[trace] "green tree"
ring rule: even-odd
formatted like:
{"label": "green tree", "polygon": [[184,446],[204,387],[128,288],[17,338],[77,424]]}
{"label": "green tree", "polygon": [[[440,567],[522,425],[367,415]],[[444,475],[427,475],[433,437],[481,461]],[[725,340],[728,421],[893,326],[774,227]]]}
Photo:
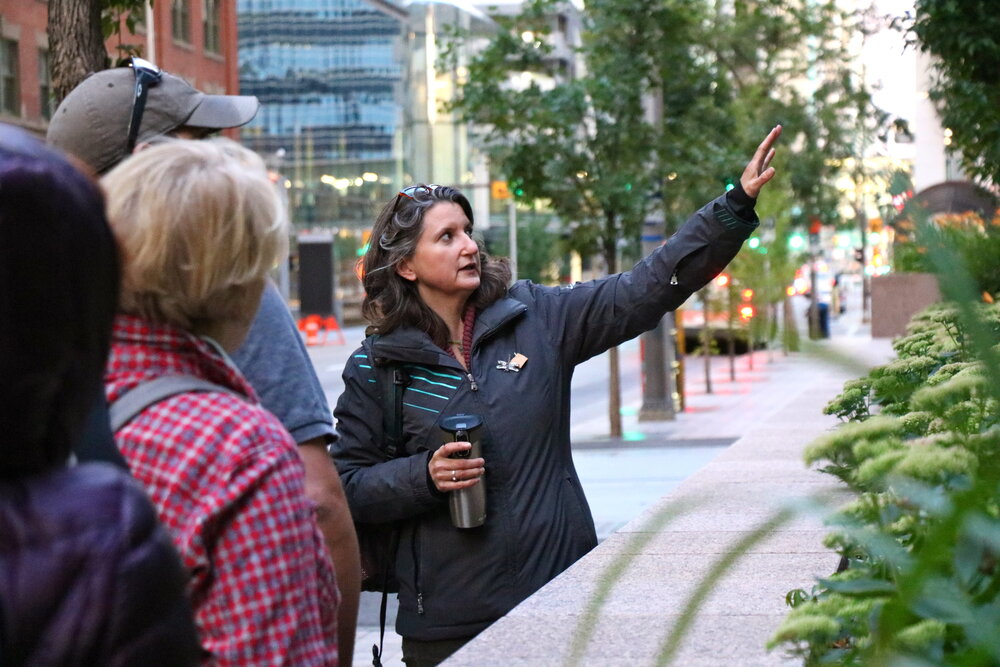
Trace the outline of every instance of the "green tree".
{"label": "green tree", "polygon": [[909,26],[918,47],[934,57],[934,76],[929,93],[937,108],[944,126],[952,130],[951,147],[959,156],[963,170],[973,177],[994,183],[1000,182],[1000,15],[995,4],[984,0],[917,0]]}
{"label": "green tree", "polygon": [[[572,223],[569,246],[587,256],[599,251],[608,274],[619,270],[619,239],[637,239],[652,192],[654,133],[646,118],[644,96],[648,88],[650,61],[647,45],[658,37],[644,18],[657,11],[659,3],[648,0],[631,3],[603,0],[588,3],[584,36],[587,76],[557,80],[553,65],[549,16],[554,13],[555,2],[539,0],[526,4],[522,13],[514,18],[497,17],[501,29],[488,46],[469,62],[469,76],[453,106],[468,120],[485,129],[482,136],[494,161],[506,175],[518,197],[531,201],[545,201],[565,223]],[[620,399],[617,351],[612,349],[609,410],[612,436],[621,436]],[[512,74],[525,71],[532,75],[526,86],[515,88],[508,85]],[[454,42],[447,54],[456,59],[458,51]]]}
{"label": "green tree", "polygon": [[[722,181],[740,169],[746,146],[777,120],[784,125],[782,148],[776,162],[778,176],[757,208],[765,227],[760,232],[760,253],[767,255],[755,261],[737,261],[731,270],[739,283],[755,287],[758,304],[756,325],[772,340],[777,334],[770,314],[781,303],[786,315],[782,329],[786,349],[797,349],[797,332],[784,291],[794,275],[799,255],[787,252],[787,235],[817,219],[825,224],[841,224],[838,212],[841,196],[834,184],[848,156],[862,155],[865,143],[857,138],[869,118],[877,116],[871,108],[870,95],[859,86],[860,76],[850,70],[845,44],[861,22],[863,15],[843,13],[834,2],[792,3],[782,0],[734,3],[732,11],[718,12],[702,31],[691,34],[687,48],[696,50],[706,71],[692,70],[692,85],[705,85],[695,101],[671,95],[665,115],[669,120],[661,136],[663,165],[674,179],[669,182],[668,217],[678,222],[695,206],[714,195]],[[678,73],[665,63],[661,77],[677,79]]]}
{"label": "green tree", "polygon": [[[787,183],[800,207],[814,215],[835,216],[834,164],[849,153],[848,128],[850,97],[844,87],[853,80],[844,71],[843,34],[833,34],[850,26],[833,1],[790,3],[784,0],[763,0],[716,3],[705,0],[593,0],[584,9],[580,76],[569,77],[559,65],[548,37],[557,3],[552,0],[533,0],[515,17],[496,17],[499,28],[486,47],[468,61],[468,74],[452,107],[481,130],[482,144],[521,200],[546,204],[570,231],[570,246],[585,255],[599,252],[609,273],[619,270],[622,252],[637,248],[640,226],[652,205],[662,206],[669,230],[737,178],[758,140],[778,121],[786,125],[783,151],[794,145],[795,155],[778,164],[793,167]],[[612,350],[609,410],[612,435],[620,434],[616,354]],[[458,35],[446,52],[446,60],[456,68],[468,35]],[[800,85],[814,80],[810,90]]]}
{"label": "green tree", "polygon": [[[114,35],[121,35],[123,20],[129,31],[133,31],[145,5],[144,0],[48,0],[48,27],[51,75],[54,95],[58,104],[73,88],[89,74],[106,68],[111,64],[104,41]],[[127,52],[137,52],[139,47],[122,44],[118,47]]]}
{"label": "green tree", "polygon": [[[551,284],[558,280],[561,241],[558,232],[551,230],[551,216],[532,213],[517,220],[517,244],[518,248],[517,267],[518,276],[542,284]],[[503,228],[504,234],[491,237],[487,234],[486,249],[489,254],[500,256],[510,256],[509,236]]]}

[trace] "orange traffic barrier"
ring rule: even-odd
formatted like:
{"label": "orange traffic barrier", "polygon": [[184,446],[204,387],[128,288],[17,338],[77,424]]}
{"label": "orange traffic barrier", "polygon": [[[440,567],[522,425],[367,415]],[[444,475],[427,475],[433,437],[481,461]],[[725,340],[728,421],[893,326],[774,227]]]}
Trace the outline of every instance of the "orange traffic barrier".
{"label": "orange traffic barrier", "polygon": [[321,318],[317,315],[310,315],[299,320],[298,325],[299,330],[304,334],[306,346],[320,345]]}
{"label": "orange traffic barrier", "polygon": [[346,339],[335,317],[331,315],[324,320],[324,324],[326,332],[326,342],[330,343],[330,336],[335,332],[338,339],[337,344],[341,345],[346,344]]}
{"label": "orange traffic barrier", "polygon": [[331,336],[337,336],[337,344],[346,344],[346,339],[335,317],[331,315],[324,319],[314,314],[298,320],[298,329],[303,333],[306,345],[311,346],[331,344]]}

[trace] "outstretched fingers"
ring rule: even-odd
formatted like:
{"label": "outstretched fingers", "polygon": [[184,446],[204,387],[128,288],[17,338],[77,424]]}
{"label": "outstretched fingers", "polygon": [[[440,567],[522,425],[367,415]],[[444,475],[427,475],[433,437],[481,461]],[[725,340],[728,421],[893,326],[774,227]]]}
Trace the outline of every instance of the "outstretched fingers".
{"label": "outstretched fingers", "polygon": [[745,192],[750,196],[756,198],[764,184],[771,180],[775,173],[774,167],[769,166],[775,155],[774,145],[782,130],[782,125],[776,125],[758,147],[746,168],[741,179],[741,184]]}

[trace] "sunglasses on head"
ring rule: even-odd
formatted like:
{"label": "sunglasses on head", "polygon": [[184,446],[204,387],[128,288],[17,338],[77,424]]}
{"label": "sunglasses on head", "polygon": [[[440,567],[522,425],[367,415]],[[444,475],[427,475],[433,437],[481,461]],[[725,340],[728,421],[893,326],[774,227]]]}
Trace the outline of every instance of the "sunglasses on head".
{"label": "sunglasses on head", "polygon": [[161,81],[162,72],[157,66],[141,58],[132,57],[129,65],[133,70],[135,77],[135,87],[127,136],[125,156],[132,153],[135,147],[150,88],[155,86]]}
{"label": "sunglasses on head", "polygon": [[399,191],[393,205],[393,214],[398,209],[399,203],[402,197],[413,199],[415,194],[420,191],[425,191],[429,193],[432,193],[441,186],[436,184],[428,184],[426,185],[414,185],[406,187]]}

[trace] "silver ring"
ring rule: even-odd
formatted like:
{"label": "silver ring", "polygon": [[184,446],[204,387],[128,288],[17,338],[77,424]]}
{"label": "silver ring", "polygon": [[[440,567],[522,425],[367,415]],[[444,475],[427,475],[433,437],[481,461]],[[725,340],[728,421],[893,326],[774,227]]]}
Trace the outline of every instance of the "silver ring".
{"label": "silver ring", "polygon": [[453,470],[452,473],[452,482],[457,482],[457,475],[455,470]]}

